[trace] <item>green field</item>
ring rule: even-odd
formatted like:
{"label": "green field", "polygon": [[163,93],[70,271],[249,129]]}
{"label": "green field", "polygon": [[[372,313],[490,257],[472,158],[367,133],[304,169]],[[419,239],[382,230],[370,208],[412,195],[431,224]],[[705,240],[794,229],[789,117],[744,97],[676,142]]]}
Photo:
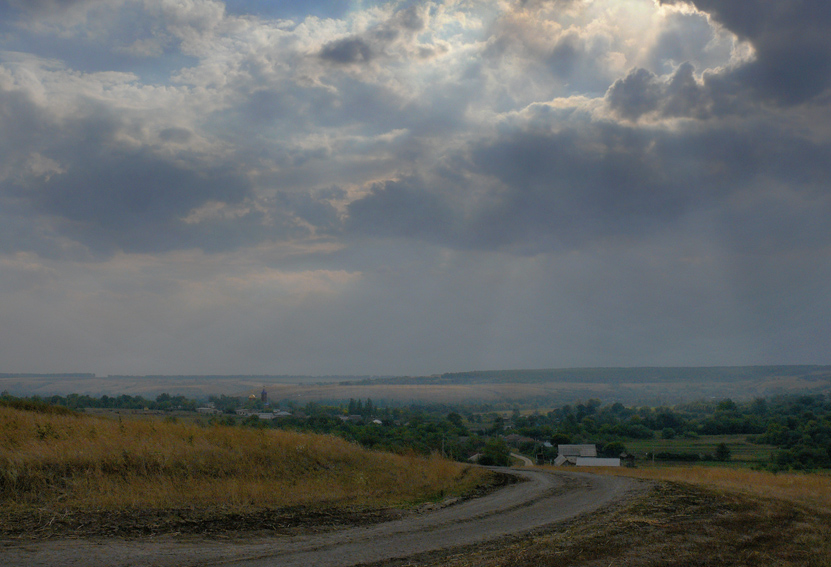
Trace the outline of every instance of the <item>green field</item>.
{"label": "green field", "polygon": [[[706,454],[715,455],[717,446],[721,443],[725,443],[730,450],[731,454],[729,463],[746,466],[768,463],[772,454],[777,450],[776,446],[751,443],[747,440],[747,435],[732,435],[702,436],[696,439],[681,438],[671,439],[631,440],[626,441],[625,445],[628,451],[636,456],[639,465],[648,465],[645,454],[666,452],[675,453],[695,453],[702,456]],[[671,464],[671,461],[656,461],[655,465]],[[713,461],[700,461],[704,464]],[[718,463],[722,466],[726,463]]]}

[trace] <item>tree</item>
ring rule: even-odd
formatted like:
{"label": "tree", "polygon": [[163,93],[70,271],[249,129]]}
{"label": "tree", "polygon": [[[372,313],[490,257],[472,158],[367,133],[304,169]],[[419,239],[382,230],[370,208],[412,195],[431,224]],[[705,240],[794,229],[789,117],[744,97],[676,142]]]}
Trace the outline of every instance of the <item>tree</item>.
{"label": "tree", "polygon": [[500,438],[490,438],[486,443],[478,462],[483,465],[490,466],[509,466],[511,463],[510,450],[504,440]]}
{"label": "tree", "polygon": [[726,443],[722,442],[717,446],[715,454],[715,460],[723,462],[730,460],[731,452],[729,448]]}
{"label": "tree", "polygon": [[602,446],[602,449],[600,449],[601,456],[611,458],[619,457],[622,453],[626,452],[626,449],[622,442],[617,441],[613,441]]}
{"label": "tree", "polygon": [[497,434],[501,434],[504,429],[504,419],[500,416],[497,415],[494,419],[492,423],[491,429],[492,433]]}
{"label": "tree", "polygon": [[459,427],[463,425],[462,417],[459,413],[455,412],[451,412],[447,414],[446,419],[451,423]]}

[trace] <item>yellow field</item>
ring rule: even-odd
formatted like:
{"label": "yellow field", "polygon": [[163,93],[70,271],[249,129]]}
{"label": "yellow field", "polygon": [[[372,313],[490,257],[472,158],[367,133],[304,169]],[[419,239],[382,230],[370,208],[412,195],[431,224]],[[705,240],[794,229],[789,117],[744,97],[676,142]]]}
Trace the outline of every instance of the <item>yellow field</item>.
{"label": "yellow field", "polygon": [[69,509],[181,508],[221,506],[233,509],[256,507],[305,506],[339,507],[360,506],[397,506],[463,492],[480,483],[488,473],[436,457],[402,456],[370,451],[335,437],[276,431],[139,420],[120,421],[86,416],[40,414],[0,407],[0,503],[8,511],[53,507]]}

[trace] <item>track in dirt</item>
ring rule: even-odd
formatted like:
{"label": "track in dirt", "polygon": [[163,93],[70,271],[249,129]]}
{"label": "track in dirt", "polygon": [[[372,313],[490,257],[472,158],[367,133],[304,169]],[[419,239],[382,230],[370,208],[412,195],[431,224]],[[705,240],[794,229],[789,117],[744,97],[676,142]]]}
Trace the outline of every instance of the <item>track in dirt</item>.
{"label": "track in dirt", "polygon": [[384,523],[316,535],[251,539],[229,542],[197,540],[177,541],[167,538],[156,541],[99,540],[94,541],[74,540],[52,541],[2,547],[0,555],[3,564],[25,567],[36,566],[63,567],[192,566],[223,565],[238,567],[294,566],[341,567],[399,559],[437,550],[443,550],[522,533],[594,510],[625,497],[635,489],[638,482],[628,478],[577,473],[552,473],[535,470],[505,470],[527,481],[514,484],[486,496],[435,511]]}

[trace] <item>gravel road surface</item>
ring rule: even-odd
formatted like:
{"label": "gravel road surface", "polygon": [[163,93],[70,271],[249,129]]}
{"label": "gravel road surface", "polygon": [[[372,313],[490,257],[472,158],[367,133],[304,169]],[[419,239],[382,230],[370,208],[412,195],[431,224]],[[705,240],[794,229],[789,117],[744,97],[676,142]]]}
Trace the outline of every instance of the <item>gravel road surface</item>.
{"label": "gravel road surface", "polygon": [[595,510],[606,504],[625,498],[635,490],[638,482],[627,478],[568,472],[551,472],[518,469],[507,471],[526,480],[506,487],[486,496],[443,508],[384,523],[347,529],[321,534],[221,541],[189,538],[181,540],[169,536],[150,540],[64,540],[13,544],[0,541],[0,565],[59,567],[194,566],[223,565],[238,567],[343,567],[407,557],[422,553],[456,547],[525,532]]}

